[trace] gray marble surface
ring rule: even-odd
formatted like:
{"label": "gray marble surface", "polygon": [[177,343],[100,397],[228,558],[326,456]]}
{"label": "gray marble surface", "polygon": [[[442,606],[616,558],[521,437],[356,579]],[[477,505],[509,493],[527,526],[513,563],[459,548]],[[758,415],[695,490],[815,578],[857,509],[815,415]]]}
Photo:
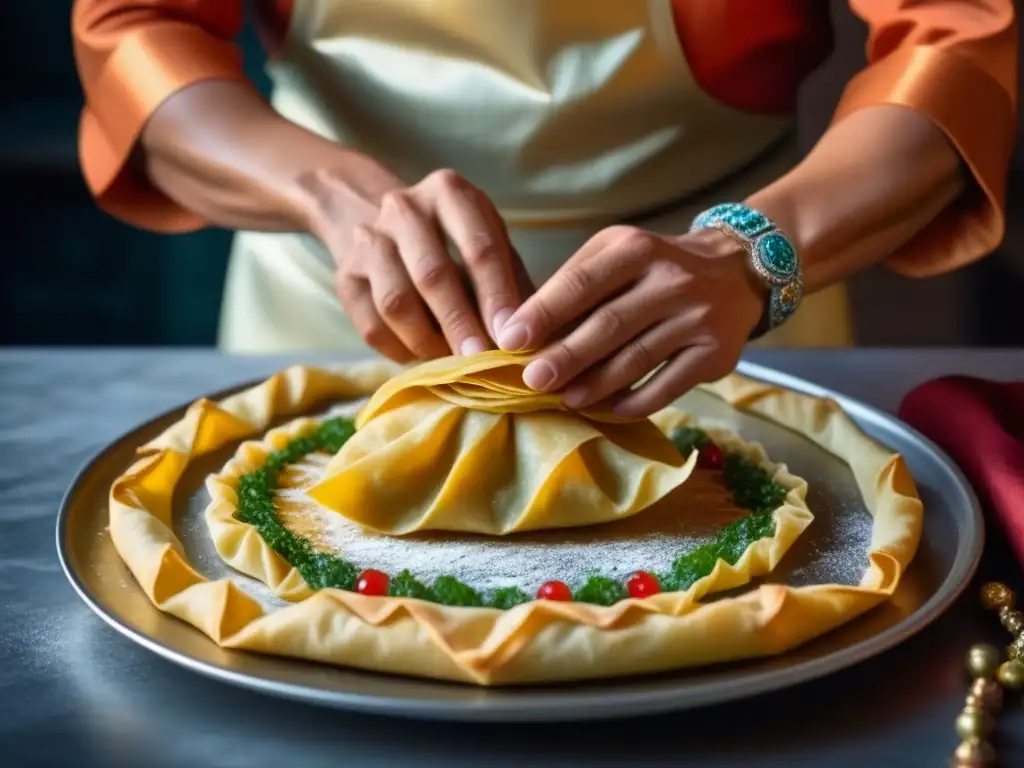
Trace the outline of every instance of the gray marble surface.
{"label": "gray marble surface", "polygon": [[[226,358],[206,350],[0,350],[0,766],[199,766],[480,765],[612,765],[621,764],[737,766],[944,766],[957,741],[951,726],[965,695],[962,654],[973,641],[1006,641],[990,617],[979,614],[970,595],[926,631],[894,650],[827,679],[742,702],[682,714],[591,725],[471,726],[414,723],[313,709],[238,690],[198,677],[159,659],[114,632],[83,605],[61,574],[54,548],[54,518],[62,494],[80,465],[110,440],[156,414],[214,390],[267,374],[292,361],[279,358]],[[1024,351],[862,351],[759,352],[750,359],[805,377],[891,411],[910,387],[933,376],[958,373],[1001,379],[1024,378]],[[1024,717],[1019,696],[1000,719],[1002,764],[1024,766]],[[1024,583],[1021,571],[993,536],[981,575]]]}

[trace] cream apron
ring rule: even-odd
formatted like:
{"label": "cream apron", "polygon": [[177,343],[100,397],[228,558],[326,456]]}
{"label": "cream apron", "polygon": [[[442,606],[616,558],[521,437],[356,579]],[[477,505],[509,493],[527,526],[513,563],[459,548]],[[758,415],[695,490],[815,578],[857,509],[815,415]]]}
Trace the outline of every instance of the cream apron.
{"label": "cream apron", "polygon": [[[792,119],[740,113],[709,98],[695,83],[675,34],[668,0],[296,0],[288,39],[278,61],[270,65],[274,108],[287,118],[319,134],[370,155],[412,184],[440,167],[456,169],[490,196],[507,222],[510,235],[536,285],[544,281],[600,228],[623,220],[662,233],[683,233],[696,213],[717,202],[740,200],[785,173],[798,159]],[[302,234],[241,232],[236,238],[228,273],[221,323],[221,347],[230,352],[280,352],[315,348],[351,351],[367,349],[344,315],[332,288],[333,259],[316,239]],[[841,345],[850,342],[846,295],[839,286],[809,297],[791,321],[762,341],[775,346]]]}

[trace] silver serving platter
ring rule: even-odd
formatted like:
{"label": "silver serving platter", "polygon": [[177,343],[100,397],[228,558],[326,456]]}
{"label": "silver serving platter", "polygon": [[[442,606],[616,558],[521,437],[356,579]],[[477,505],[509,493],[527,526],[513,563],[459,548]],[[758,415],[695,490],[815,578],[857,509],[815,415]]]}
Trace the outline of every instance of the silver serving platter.
{"label": "silver serving platter", "polygon": [[[185,405],[138,427],[103,449],[80,471],[61,502],[56,531],[58,553],[66,575],[82,599],[110,626],[145,648],[188,669],[234,685],[323,706],[404,717],[469,721],[566,721],[632,716],[703,706],[746,697],[825,676],[887,650],[925,628],[949,607],[970,581],[983,551],[983,525],[978,501],[963,475],[941,450],[907,425],[876,409],[800,379],[760,366],[741,362],[739,373],[811,395],[835,399],[866,433],[905,456],[925,504],[925,523],[919,551],[892,599],[857,620],[781,656],[658,675],[574,684],[486,688],[377,674],[219,648],[200,632],[153,607],[114,550],[107,529],[107,498],[112,481],[132,462],[135,449],[182,416]],[[855,584],[861,574],[869,521],[847,466],[802,437],[760,418],[734,411],[706,393],[690,393],[679,405],[764,445],[770,455],[810,481],[809,503],[817,518],[770,579],[795,585],[824,581]],[[183,476],[175,502],[175,527],[189,553],[204,550],[205,527],[194,523],[203,476],[228,457],[222,454]],[[209,395],[216,400],[244,387]]]}

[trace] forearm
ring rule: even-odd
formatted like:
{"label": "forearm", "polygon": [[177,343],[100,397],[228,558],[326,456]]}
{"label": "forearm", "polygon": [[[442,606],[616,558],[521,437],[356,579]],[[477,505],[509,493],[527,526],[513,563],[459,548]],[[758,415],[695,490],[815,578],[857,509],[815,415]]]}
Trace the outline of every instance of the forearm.
{"label": "forearm", "polygon": [[360,198],[375,199],[400,182],[375,163],[280,117],[246,82],[213,79],[187,87],[165,101],[152,115],[141,135],[136,164],[155,186],[183,207],[200,215],[213,225],[234,229],[282,231],[309,230],[319,209],[325,176],[343,177]]}
{"label": "forearm", "polygon": [[958,154],[940,129],[919,113],[902,107],[880,106],[861,109],[834,125],[821,139],[806,159],[787,175],[752,196],[747,202],[777,222],[793,239],[801,255],[806,291],[816,291],[885,259],[921,231],[962,193],[965,181]]}

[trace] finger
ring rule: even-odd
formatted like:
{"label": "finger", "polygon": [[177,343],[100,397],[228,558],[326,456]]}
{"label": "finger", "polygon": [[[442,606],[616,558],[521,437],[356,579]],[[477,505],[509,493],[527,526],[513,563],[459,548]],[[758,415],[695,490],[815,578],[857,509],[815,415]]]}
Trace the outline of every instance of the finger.
{"label": "finger", "polygon": [[[535,293],[536,288],[522,260],[521,256],[517,250],[513,248],[513,268],[517,285],[518,293],[523,301]],[[511,317],[511,313],[501,318],[501,326]]]}
{"label": "finger", "polygon": [[431,359],[447,355],[450,351],[443,337],[435,330],[422,300],[398,255],[397,249],[392,241],[383,235],[375,234],[367,245],[368,278],[374,305],[379,316],[407,349],[420,359]]}
{"label": "finger", "polygon": [[521,301],[513,261],[516,257],[497,212],[482,193],[455,173],[445,177],[444,188],[436,200],[436,212],[441,226],[458,250],[471,281],[485,328],[495,335],[496,318],[504,321],[517,309]]}
{"label": "finger", "polygon": [[445,247],[435,224],[427,219],[405,197],[389,196],[382,207],[380,226],[397,245],[400,257],[414,285],[438,322],[450,349],[457,353],[468,354],[483,351],[486,347],[486,335],[461,283],[457,270]]}
{"label": "finger", "polygon": [[649,380],[636,389],[625,394],[612,408],[617,415],[629,418],[645,417],[667,406],[699,384],[719,378],[717,360],[720,354],[716,346],[712,344],[696,344],[681,351]]}
{"label": "finger", "polygon": [[415,359],[415,355],[407,349],[379,315],[373,301],[368,281],[344,275],[338,272],[335,280],[337,293],[345,311],[357,331],[372,349],[397,362],[406,363]]}
{"label": "finger", "polygon": [[564,394],[564,400],[567,406],[578,409],[586,408],[609,399],[619,393],[624,393],[643,379],[673,355],[693,343],[693,332],[699,322],[699,313],[691,311],[677,314],[648,328],[618,347],[615,353],[570,382]]}
{"label": "finger", "polygon": [[[533,295],[536,291],[536,287],[526,268],[518,251],[513,246],[512,253],[512,265],[517,287],[517,291],[520,298],[520,303]],[[502,330],[514,314],[515,310],[511,308],[505,308],[497,311],[492,321],[492,337],[496,343]]]}
{"label": "finger", "polygon": [[[623,386],[634,383],[665,358],[651,359],[652,349],[644,345],[640,336],[647,328],[655,327],[665,318],[676,313],[677,305],[673,300],[672,289],[665,282],[645,279],[625,293],[598,307],[577,327],[560,340],[546,348],[524,369],[523,380],[529,387],[541,391],[551,391],[559,389],[602,361],[626,354],[629,370],[642,367],[634,379]],[[576,407],[571,396],[568,405]],[[604,394],[610,394],[616,390],[609,390]],[[674,350],[666,350],[665,356]]]}
{"label": "finger", "polygon": [[540,347],[558,330],[583,316],[610,296],[635,280],[646,262],[646,252],[650,246],[643,234],[611,239],[598,234],[581,248],[577,253],[527,300],[504,326],[498,340],[500,347],[510,350],[533,349]]}

